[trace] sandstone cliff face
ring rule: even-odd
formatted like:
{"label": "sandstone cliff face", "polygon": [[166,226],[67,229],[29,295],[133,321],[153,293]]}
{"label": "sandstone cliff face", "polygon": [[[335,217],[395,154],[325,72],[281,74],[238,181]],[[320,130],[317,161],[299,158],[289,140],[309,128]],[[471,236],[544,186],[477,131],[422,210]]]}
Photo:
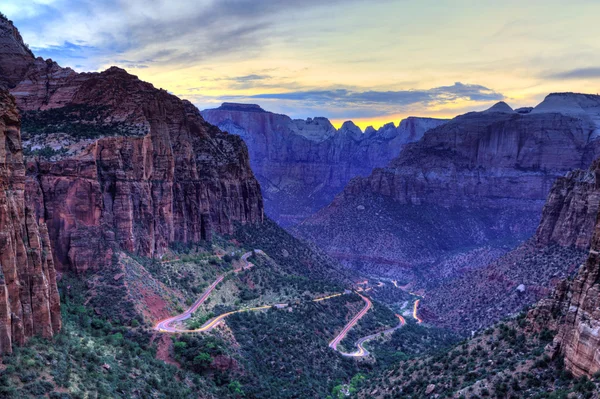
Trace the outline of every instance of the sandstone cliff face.
{"label": "sandstone cliff face", "polygon": [[547,195],[555,179],[576,168],[587,168],[598,153],[598,144],[593,133],[596,127],[590,119],[571,114],[536,112],[521,114],[497,105],[487,112],[466,114],[430,131],[419,141],[406,145],[399,156],[386,167],[374,170],[370,177],[353,179],[333,203],[297,227],[299,234],[315,241],[333,255],[372,270],[382,271],[438,262],[443,254],[457,250],[496,243],[513,245],[534,233]]}
{"label": "sandstone cliff face", "polygon": [[[589,234],[592,238],[588,257],[573,280],[565,280],[558,284],[552,296],[544,300],[529,313],[529,317],[538,328],[545,327],[558,330],[553,346],[549,350],[550,354],[564,356],[565,367],[577,377],[585,375],[591,377],[600,370],[600,219],[596,218]],[[578,198],[581,192],[588,191],[590,196],[595,197],[600,189],[598,182],[600,175],[600,168],[597,161],[585,176],[581,173],[573,174],[577,177],[571,180],[576,183],[570,185],[570,189],[574,191],[573,198]],[[569,187],[568,183],[560,182],[556,185]],[[563,235],[553,234],[559,239],[566,239]],[[566,201],[567,208],[574,207]],[[582,179],[587,183],[582,186]],[[581,240],[577,236],[576,241]]]}
{"label": "sandstone cliff face", "polygon": [[554,243],[564,246],[573,246],[583,249],[589,248],[595,225],[600,203],[600,186],[596,180],[600,165],[600,161],[596,160],[589,170],[576,170],[571,172],[566,176],[557,179],[550,193],[543,209],[541,221],[536,234],[536,239],[539,244],[546,245]]}
{"label": "sandstone cliff face", "polygon": [[[466,272],[468,266],[474,263],[472,259],[448,258],[436,265],[436,275],[443,276],[440,284],[431,284],[427,297],[422,302],[421,309],[430,322],[457,330],[468,331],[485,328],[509,314],[514,314],[527,305],[532,305],[547,295],[557,283],[557,291],[564,291],[561,281],[574,273],[586,259],[596,223],[600,200],[600,190],[596,179],[600,166],[600,161],[595,160],[589,170],[575,170],[556,180],[548,196],[537,231],[532,239],[499,258]],[[444,271],[450,261],[454,266],[453,275],[445,276]],[[547,319],[544,323],[556,323]]]}
{"label": "sandstone cliff face", "polygon": [[[600,370],[600,258],[598,254],[599,245],[598,226],[596,230],[589,257],[577,276],[569,285],[566,294],[561,303],[565,304],[566,317],[560,323],[559,332],[555,340],[565,361],[565,367],[578,377],[584,375],[591,376]],[[557,290],[557,296],[561,296],[560,290]]]}
{"label": "sandstone cliff face", "polygon": [[0,16],[0,88],[6,89],[21,81],[33,58],[33,55],[24,42],[19,32],[10,21]]}
{"label": "sandstone cliff face", "polygon": [[[224,133],[205,122],[197,109],[190,103],[156,88],[119,68],[113,67],[101,73],[76,73],[53,62],[29,57],[26,71],[11,86],[11,91],[23,113],[23,133],[27,138],[28,163],[27,170],[27,190],[36,217],[46,220],[58,268],[80,271],[100,268],[110,258],[113,248],[144,256],[161,256],[172,242],[194,242],[209,239],[213,233],[232,233],[235,223],[262,222],[263,208],[259,185],[251,171],[246,147],[239,137]],[[4,38],[17,48],[21,42]]]}
{"label": "sandstone cliff face", "polygon": [[351,122],[347,122],[337,131],[326,118],[310,118],[306,120],[293,120],[287,116],[265,111],[257,105],[226,103],[216,109],[205,110],[201,113],[207,121],[231,133],[240,135],[248,145],[252,167],[262,185],[266,213],[280,224],[287,225],[296,224],[329,203],[354,176],[366,176],[376,167],[383,166],[397,155],[405,144],[420,139],[426,130],[441,125],[445,120],[426,118],[409,118],[402,121],[398,127],[391,123],[377,130],[371,128],[364,133]]}
{"label": "sandstone cliff face", "polygon": [[33,210],[26,205],[25,192],[25,174],[20,137],[20,121],[14,100],[6,91],[0,91],[0,354],[11,352],[13,343],[23,344],[27,338],[35,335],[50,338],[61,329],[60,305],[56,283],[56,276],[47,229],[43,222],[39,224]]}

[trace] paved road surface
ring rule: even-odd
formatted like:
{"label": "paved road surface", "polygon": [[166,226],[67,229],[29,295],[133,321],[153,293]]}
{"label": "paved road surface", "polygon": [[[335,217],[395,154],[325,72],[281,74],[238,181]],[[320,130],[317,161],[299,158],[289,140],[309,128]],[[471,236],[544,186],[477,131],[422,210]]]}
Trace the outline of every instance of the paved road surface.
{"label": "paved road surface", "polygon": [[330,342],[328,346],[333,349],[337,351],[337,346],[343,339],[347,334],[350,329],[365,315],[372,306],[370,299],[360,294],[357,294],[362,298],[365,303],[364,308],[351,319],[337,336]]}
{"label": "paved road surface", "polygon": [[360,338],[356,343],[358,349],[355,351],[350,353],[346,353],[339,351],[341,355],[348,357],[364,357],[369,355],[369,351],[362,345],[369,341],[379,337],[383,334],[384,335],[388,335],[405,325],[405,320],[401,315],[396,314],[399,320],[399,324],[392,328],[376,334],[369,335],[365,337]]}
{"label": "paved road surface", "polygon": [[[224,278],[226,274],[218,276],[216,280],[211,284],[194,304],[184,312],[180,314],[160,321],[155,325],[154,329],[163,332],[169,332],[173,333],[180,332],[189,332],[189,330],[181,329],[173,326],[173,324],[190,318],[193,313],[202,305],[214,289]],[[244,263],[241,267],[232,271],[235,273],[251,268],[253,264],[247,260],[253,254],[253,250],[242,255],[241,259]],[[265,253],[260,250],[255,250],[255,252],[263,254]]]}
{"label": "paved road surface", "polygon": [[418,308],[420,301],[420,299],[417,299],[414,304],[413,309],[413,318],[418,321],[416,322],[419,324],[423,322],[423,321],[418,315]]}

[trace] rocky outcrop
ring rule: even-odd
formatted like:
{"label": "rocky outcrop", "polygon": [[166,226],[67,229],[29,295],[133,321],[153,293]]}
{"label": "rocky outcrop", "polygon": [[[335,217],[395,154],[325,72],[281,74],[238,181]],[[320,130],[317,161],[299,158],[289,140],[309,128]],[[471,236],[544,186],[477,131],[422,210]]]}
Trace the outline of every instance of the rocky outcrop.
{"label": "rocky outcrop", "polygon": [[60,306],[51,247],[46,227],[42,220],[39,224],[34,211],[29,207],[25,197],[25,167],[23,159],[20,135],[20,118],[13,99],[6,91],[0,91],[0,354],[11,352],[13,343],[22,345],[27,338],[35,335],[50,338],[61,329]]}
{"label": "rocky outcrop", "polygon": [[147,83],[121,69],[114,67],[100,73],[76,73],[53,62],[29,57],[28,65],[20,80],[11,84],[11,91],[23,113],[23,129],[28,153],[27,190],[36,217],[46,220],[57,267],[81,272],[102,267],[111,257],[113,248],[143,256],[160,257],[172,242],[190,243],[210,239],[213,233],[231,234],[236,223],[254,223],[263,221],[263,208],[260,187],[250,168],[247,149],[240,137],[227,134],[208,124],[193,105]]}
{"label": "rocky outcrop", "polygon": [[402,147],[407,143],[419,140],[428,129],[444,124],[445,120],[413,117],[403,120],[397,128],[392,122],[377,130],[370,128],[364,133],[349,120],[337,131],[327,118],[292,119],[287,116],[265,111],[257,105],[224,103],[220,108],[201,111],[205,119],[225,131],[240,135],[248,145],[252,167],[262,187],[266,213],[280,224],[287,225],[296,224],[329,203],[354,176],[367,176],[376,167],[381,167],[399,154]]}
{"label": "rocky outcrop", "polygon": [[[327,207],[298,226],[298,233],[320,244],[331,254],[366,269],[396,271],[420,264],[433,264],[446,254],[453,251],[496,243],[513,245],[534,233],[546,198],[555,180],[576,168],[587,168],[598,153],[598,143],[593,133],[596,128],[592,119],[583,114],[547,112],[515,113],[504,103],[483,112],[466,114],[429,131],[421,140],[406,145],[398,157],[386,167],[377,169],[368,177],[353,179],[339,196]],[[578,95],[572,95],[574,104],[579,101]],[[600,96],[594,98],[600,105]]]}
{"label": "rocky outcrop", "polygon": [[0,89],[5,89],[13,86],[18,82],[22,80],[25,73],[31,64],[34,57],[32,53],[24,42],[19,32],[11,22],[0,14]]}
{"label": "rocky outcrop", "polygon": [[562,304],[567,304],[564,308],[566,315],[560,324],[558,335],[555,339],[555,343],[564,357],[565,367],[578,377],[584,375],[591,376],[600,371],[600,258],[597,251],[600,249],[598,231],[597,227],[589,258],[577,276],[569,285],[565,295],[561,294],[561,290],[557,290],[557,297]]}
{"label": "rocky outcrop", "polygon": [[[585,375],[591,377],[600,370],[600,219],[596,219],[591,230],[592,235],[590,252],[586,260],[573,280],[563,280],[555,289],[552,296],[544,300],[528,313],[528,317],[536,329],[548,328],[558,330],[553,345],[546,348],[551,356],[564,356],[565,368],[578,377]],[[598,162],[593,166],[589,173],[594,175],[586,178],[589,184],[598,180],[600,172],[598,168]],[[594,183],[593,189],[597,191],[600,187]],[[571,185],[572,189],[576,189],[579,185]]]}
{"label": "rocky outcrop", "polygon": [[597,181],[597,175],[600,168],[600,161],[596,160],[589,170],[576,170],[571,172],[566,176],[557,179],[550,193],[543,209],[541,221],[536,234],[536,241],[542,245],[548,245],[554,243],[564,246],[573,246],[583,249],[589,248],[595,225],[600,203],[600,186]]}
{"label": "rocky outcrop", "polygon": [[[565,292],[561,280],[573,275],[585,260],[593,235],[600,204],[600,187],[597,182],[597,176],[600,170],[600,161],[596,160],[588,170],[575,170],[557,179],[548,196],[537,231],[532,239],[499,258],[472,270],[464,271],[473,261],[469,259],[456,259],[454,268],[464,272],[448,276],[443,274],[446,264],[453,259],[449,257],[436,265],[436,275],[442,275],[441,284],[433,284],[422,304],[422,311],[429,315],[429,321],[441,326],[463,331],[469,331],[485,328],[509,314],[514,314],[527,305],[531,305],[544,298],[557,283],[557,292]],[[546,318],[542,324],[557,324],[550,318]]]}

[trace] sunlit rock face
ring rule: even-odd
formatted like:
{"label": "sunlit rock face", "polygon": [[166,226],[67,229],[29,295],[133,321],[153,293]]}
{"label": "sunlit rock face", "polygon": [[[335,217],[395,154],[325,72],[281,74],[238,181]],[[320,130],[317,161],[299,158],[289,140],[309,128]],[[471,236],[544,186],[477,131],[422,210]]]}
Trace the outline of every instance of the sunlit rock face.
{"label": "sunlit rock face", "polygon": [[13,98],[5,91],[0,91],[0,354],[12,352],[12,343],[21,345],[30,337],[35,335],[50,338],[61,329],[60,304],[51,247],[46,226],[43,222],[39,222],[25,194],[25,167],[23,160],[20,133],[20,118]]}
{"label": "sunlit rock face", "polygon": [[[588,114],[560,113],[553,110],[523,114],[515,112],[502,102],[486,111],[466,114],[427,132],[419,141],[406,145],[399,155],[385,167],[376,169],[367,177],[353,179],[331,204],[297,227],[298,233],[322,245],[329,253],[350,264],[379,273],[398,272],[412,278],[411,267],[422,264],[434,264],[447,254],[460,249],[511,241],[513,246],[520,240],[528,238],[535,232],[547,196],[556,179],[577,168],[587,168],[598,154],[599,146],[594,134],[595,124]],[[555,234],[552,226],[542,226],[544,236]]]}
{"label": "sunlit rock face", "polygon": [[[0,30],[1,39],[12,48],[13,63],[3,58],[1,67],[19,71],[7,79],[23,118],[24,145],[27,151],[27,190],[36,217],[46,221],[57,267],[81,271],[99,268],[111,260],[113,248],[145,256],[161,256],[172,242],[189,243],[209,239],[213,233],[232,233],[236,223],[254,223],[263,221],[263,208],[260,187],[250,168],[247,149],[240,137],[227,134],[208,124],[193,105],[147,83],[119,68],[113,67],[101,73],[76,73],[49,60],[35,59],[25,48],[14,28]],[[13,25],[3,20],[3,26]]]}
{"label": "sunlit rock face", "polygon": [[202,115],[209,122],[230,133],[240,135],[248,145],[251,165],[262,187],[266,213],[281,225],[294,225],[329,203],[354,176],[367,176],[376,167],[382,166],[398,155],[405,144],[420,139],[427,130],[443,124],[446,120],[427,118],[406,118],[397,128],[392,122],[378,130],[371,128],[363,132],[351,121],[346,121],[340,129],[336,130],[328,119],[322,117],[293,120],[287,116],[264,111],[259,105],[224,103],[221,107],[202,111]]}

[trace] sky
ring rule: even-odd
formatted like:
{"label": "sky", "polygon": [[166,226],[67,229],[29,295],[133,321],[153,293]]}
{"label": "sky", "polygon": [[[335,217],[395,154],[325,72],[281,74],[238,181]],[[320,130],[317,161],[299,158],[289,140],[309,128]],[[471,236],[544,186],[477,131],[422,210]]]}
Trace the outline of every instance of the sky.
{"label": "sky", "polygon": [[537,105],[548,93],[565,91],[600,93],[600,0],[530,0],[526,1],[460,0],[231,0],[2,0],[0,8],[15,24],[36,55],[51,59],[79,71],[100,71],[114,65],[194,103],[201,109],[218,107],[224,101],[260,104],[264,109],[298,118],[326,116],[337,126],[350,119],[363,128],[398,121],[407,116],[451,117],[468,111],[485,109],[502,99],[514,107]]}

